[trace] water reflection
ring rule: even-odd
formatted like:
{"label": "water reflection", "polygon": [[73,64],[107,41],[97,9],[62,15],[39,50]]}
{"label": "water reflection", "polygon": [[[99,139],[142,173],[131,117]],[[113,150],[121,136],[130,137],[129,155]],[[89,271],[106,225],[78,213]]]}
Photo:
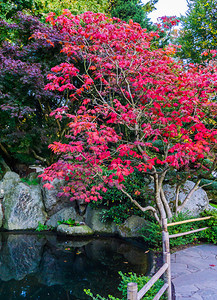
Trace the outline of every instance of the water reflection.
{"label": "water reflection", "polygon": [[72,240],[59,239],[54,235],[20,235],[2,233],[0,236],[0,300],[39,299],[45,300],[52,299],[58,300],[81,299],[90,299],[83,292],[84,288],[91,289],[94,293],[98,293],[105,296],[109,294],[116,294],[118,297],[117,288],[119,281],[118,271],[127,272],[133,271],[139,274],[147,274],[150,269],[150,254],[145,254],[145,250],[130,243],[114,238],[92,239],[79,240],[71,239]]}

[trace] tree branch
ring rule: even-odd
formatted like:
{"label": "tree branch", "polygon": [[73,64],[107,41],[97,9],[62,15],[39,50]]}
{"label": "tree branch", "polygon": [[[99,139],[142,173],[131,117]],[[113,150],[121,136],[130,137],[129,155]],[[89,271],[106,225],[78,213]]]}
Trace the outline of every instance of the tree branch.
{"label": "tree branch", "polygon": [[160,224],[160,222],[159,218],[157,214],[157,212],[155,208],[151,206],[143,207],[135,200],[131,197],[131,195],[127,193],[124,189],[121,189],[121,190],[131,201],[133,203],[142,211],[144,212],[150,210],[153,212],[154,216],[159,224]]}

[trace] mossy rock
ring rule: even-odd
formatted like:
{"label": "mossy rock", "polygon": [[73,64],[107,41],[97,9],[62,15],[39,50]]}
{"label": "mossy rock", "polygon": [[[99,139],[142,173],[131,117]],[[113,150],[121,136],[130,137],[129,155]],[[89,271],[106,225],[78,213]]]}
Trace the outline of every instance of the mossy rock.
{"label": "mossy rock", "polygon": [[57,232],[61,233],[62,234],[74,236],[89,236],[94,234],[93,230],[89,227],[87,225],[73,226],[72,227],[68,225],[62,224],[57,227]]}
{"label": "mossy rock", "polygon": [[139,231],[147,225],[147,221],[144,218],[137,216],[134,215],[130,217],[124,222],[124,224],[118,226],[118,232],[121,237],[139,237],[143,235]]}

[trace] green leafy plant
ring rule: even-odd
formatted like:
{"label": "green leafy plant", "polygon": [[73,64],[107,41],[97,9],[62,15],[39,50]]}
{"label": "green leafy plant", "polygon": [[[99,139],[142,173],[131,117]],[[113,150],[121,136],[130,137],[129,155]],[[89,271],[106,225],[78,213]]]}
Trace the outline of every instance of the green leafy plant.
{"label": "green leafy plant", "polygon": [[49,231],[55,229],[51,226],[43,224],[40,222],[39,222],[37,227],[36,230],[37,231],[39,232],[44,231]]}
{"label": "green leafy plant", "polygon": [[71,227],[76,226],[80,226],[80,223],[76,221],[73,219],[69,218],[68,220],[63,220],[65,219],[58,221],[57,220],[58,225],[65,224],[65,225],[69,225]]}
{"label": "green leafy plant", "polygon": [[212,218],[206,221],[205,222],[205,226],[202,227],[209,227],[208,229],[202,232],[202,236],[207,242],[217,244],[217,211],[215,210],[211,211],[206,211],[201,214],[204,217],[208,216],[212,216]]}
{"label": "green leafy plant", "polygon": [[21,181],[29,185],[38,185],[39,183],[39,179],[37,178],[31,180],[27,178],[21,178]]}
{"label": "green leafy plant", "polygon": [[[94,209],[102,208],[101,215],[101,222],[114,221],[117,225],[123,223],[126,219],[132,215],[136,215],[144,217],[144,213],[134,205],[132,203],[128,197],[124,194],[115,186],[111,188],[107,185],[107,192],[100,191],[102,198],[101,200],[91,202],[90,206]],[[135,172],[129,176],[125,176],[125,181],[126,191],[135,198],[136,198],[137,202],[144,206],[148,203],[150,204],[153,200],[153,191],[149,189],[148,184],[150,183],[148,179],[142,174],[135,169]],[[104,167],[104,175],[108,176],[112,172],[108,170]],[[151,220],[151,218],[149,218],[150,214],[147,214],[147,218]]]}
{"label": "green leafy plant", "polygon": [[161,228],[159,224],[155,222],[148,222],[147,226],[139,231],[141,232],[141,233],[144,240],[149,246],[150,247],[156,249],[154,250],[158,250],[162,245],[162,233]]}
{"label": "green leafy plant", "polygon": [[109,221],[113,221],[117,224],[121,224],[122,223],[130,216],[134,214],[134,215],[138,215],[141,216],[141,211],[140,211],[134,207],[132,207],[132,204],[128,202],[125,204],[120,204],[115,206],[115,205],[108,209],[103,209],[101,212],[101,221],[104,222]]}
{"label": "green leafy plant", "polygon": [[[156,249],[160,249],[162,246],[162,230],[160,226],[160,225],[155,222],[149,222],[148,226],[142,229],[141,231],[143,235],[142,235],[146,243],[151,247]],[[184,245],[195,242],[204,237],[204,236],[203,232],[199,232],[171,239],[170,240],[170,246],[173,247]],[[204,221],[200,221],[202,222],[195,222],[177,225],[176,226],[168,227],[168,230],[169,234],[175,234],[189,231],[198,229],[204,227]],[[179,216],[173,216],[173,218],[168,222],[177,222],[195,218],[194,216],[190,216],[189,214],[185,213],[181,213],[177,215]]]}
{"label": "green leafy plant", "polygon": [[[138,290],[140,290],[150,279],[149,277],[142,275],[138,275],[134,273],[123,274],[120,270],[119,274],[121,277],[121,282],[118,288],[118,289],[122,294],[122,300],[127,299],[127,284],[131,282],[135,282],[138,286]],[[163,286],[164,282],[163,280],[159,279],[145,295],[145,299],[150,300],[152,300],[157,293],[161,288]],[[108,299],[115,300],[120,300],[120,298],[117,298],[111,295],[109,295],[105,298],[99,295],[94,296],[90,290],[84,290],[86,294],[95,300],[96,299],[104,300]],[[166,299],[163,295],[161,299]]]}

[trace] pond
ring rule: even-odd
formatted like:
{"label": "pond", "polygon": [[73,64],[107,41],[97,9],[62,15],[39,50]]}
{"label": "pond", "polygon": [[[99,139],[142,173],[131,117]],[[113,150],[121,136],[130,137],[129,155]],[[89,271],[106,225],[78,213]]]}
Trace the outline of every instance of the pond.
{"label": "pond", "polygon": [[0,300],[16,300],[29,299],[54,300],[91,299],[82,291],[89,288],[94,294],[98,293],[106,297],[109,293],[119,297],[117,288],[120,281],[118,271],[127,272],[134,272],[138,274],[148,275],[152,266],[151,264],[152,256],[150,252],[138,243],[125,241],[117,238],[105,238],[67,239],[58,237],[52,234],[49,235],[0,233]]}

